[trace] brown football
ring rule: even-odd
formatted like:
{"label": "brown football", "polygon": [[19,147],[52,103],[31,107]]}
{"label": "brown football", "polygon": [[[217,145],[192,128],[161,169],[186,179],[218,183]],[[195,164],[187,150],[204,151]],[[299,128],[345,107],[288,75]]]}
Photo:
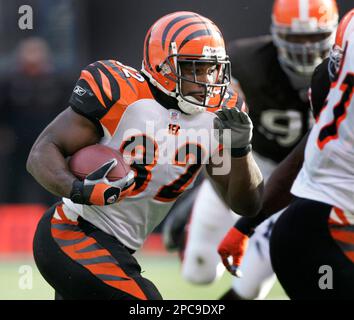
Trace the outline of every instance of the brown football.
{"label": "brown football", "polygon": [[74,154],[72,156],[69,161],[69,169],[78,179],[83,180],[88,175],[110,160],[112,159],[116,159],[118,163],[108,174],[106,178],[110,181],[115,181],[120,179],[124,177],[128,174],[130,170],[130,166],[124,161],[122,154],[118,151],[106,146],[98,144],[95,144],[84,148],[79,150]]}

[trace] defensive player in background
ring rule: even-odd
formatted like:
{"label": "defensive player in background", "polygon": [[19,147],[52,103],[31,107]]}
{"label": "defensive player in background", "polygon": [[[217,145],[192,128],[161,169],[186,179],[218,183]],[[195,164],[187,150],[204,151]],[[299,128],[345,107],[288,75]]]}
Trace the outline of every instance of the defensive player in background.
{"label": "defensive player in background", "polygon": [[[309,130],[311,119],[310,105],[307,92],[314,69],[328,54],[333,43],[338,19],[338,13],[335,1],[315,0],[275,0],[273,8],[271,31],[272,35],[239,40],[230,43],[229,52],[233,67],[232,73],[242,91],[249,108],[249,112],[255,127],[253,140],[254,157],[266,179],[280,161],[284,159]],[[234,223],[237,217],[217,195],[209,182],[205,181],[201,187],[194,204],[183,261],[182,271],[183,277],[193,283],[203,284],[213,282],[223,269],[217,251],[217,246],[227,231]],[[233,280],[232,289],[224,295],[222,299],[263,299],[273,286],[275,279],[269,256],[269,236],[278,214],[262,224],[250,241],[249,248],[244,259],[243,278]]]}
{"label": "defensive player in background", "polygon": [[[190,187],[204,164],[207,173],[225,200],[235,211],[249,215],[255,215],[259,209],[262,190],[262,176],[252,156],[251,150],[252,122],[244,111],[245,107],[242,98],[228,89],[230,82],[230,65],[220,30],[211,20],[192,12],[175,12],[163,17],[153,24],[145,37],[143,66],[141,73],[115,60],[99,61],[89,65],[83,70],[74,90],[67,109],[62,113],[44,130],[35,143],[28,158],[27,169],[48,191],[63,197],[63,201],[49,209],[39,223],[34,240],[34,255],[37,266],[43,276],[56,291],[58,299],[161,299],[161,295],[152,282],[142,276],[140,266],[132,254],[141,247],[147,236],[163,219],[177,197]],[[115,160],[110,161],[80,181],[69,171],[65,158],[86,146],[98,143],[118,150],[134,159],[131,166],[135,173],[113,183],[104,177],[117,164]],[[218,163],[209,159],[222,149],[222,157],[218,157]],[[131,191],[130,195],[123,195],[126,189]],[[110,201],[114,196],[119,203]]]}
{"label": "defensive player in background", "polygon": [[[349,299],[353,297],[354,261],[354,218],[352,205],[353,193],[352,150],[353,140],[352,123],[353,119],[350,109],[353,104],[354,82],[351,78],[354,58],[353,51],[349,51],[350,40],[354,34],[354,8],[342,18],[337,31],[335,44],[331,51],[330,58],[325,60],[316,70],[312,79],[311,94],[314,115],[317,120],[306,147],[305,163],[302,169],[307,136],[274,171],[266,185],[262,209],[256,218],[240,218],[219,245],[219,252],[226,267],[233,275],[239,267],[243,268],[242,260],[248,244],[248,239],[259,224],[280,209],[288,205],[293,196],[289,193],[294,180],[301,169],[292,189],[292,193],[303,198],[296,198],[277,223],[272,235],[271,246],[272,263],[277,276],[290,298],[300,299],[309,298],[342,298]],[[323,272],[330,272],[325,279],[319,280]],[[233,264],[228,261],[228,256],[233,256]],[[302,275],[297,278],[294,274]]]}

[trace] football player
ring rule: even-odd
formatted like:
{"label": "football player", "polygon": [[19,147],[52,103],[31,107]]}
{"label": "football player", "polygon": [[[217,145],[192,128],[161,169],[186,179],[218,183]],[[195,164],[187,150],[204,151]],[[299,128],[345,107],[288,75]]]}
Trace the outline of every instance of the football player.
{"label": "football player", "polygon": [[[230,79],[230,62],[225,51],[224,41],[220,31],[212,21],[194,12],[176,12],[164,16],[154,23],[147,33],[144,45],[144,58],[141,72],[114,60],[97,61],[84,68],[71,96],[68,108],[63,112],[44,130],[35,143],[28,158],[27,169],[48,191],[63,197],[62,202],[56,204],[43,216],[37,228],[34,240],[34,257],[41,274],[56,291],[58,299],[162,299],[161,295],[153,283],[141,275],[141,268],[133,255],[142,245],[146,238],[165,216],[178,196],[191,187],[203,165],[208,176],[228,205],[241,214],[255,215],[259,209],[263,185],[261,174],[252,156],[251,147],[252,123],[245,111],[243,99],[229,89]],[[109,182],[105,177],[116,164],[116,160],[109,161],[80,181],[70,172],[65,159],[82,148],[97,143],[106,145],[133,159],[131,166],[135,173],[135,178],[129,175],[115,182]]]}
{"label": "football player", "polygon": [[[338,19],[336,1],[314,0],[276,0],[273,7],[271,35],[239,40],[230,43],[228,52],[233,66],[232,73],[246,100],[254,126],[253,148],[255,158],[265,178],[269,176],[280,161],[284,159],[299,142],[309,129],[311,121],[310,105],[307,92],[314,69],[327,56],[333,43]],[[201,187],[193,207],[184,254],[182,273],[185,279],[193,283],[202,284],[210,283],[222,274],[223,269],[217,251],[218,245],[230,226],[234,224],[237,217],[217,195],[209,182],[205,181]],[[271,266],[269,254],[269,238],[278,213],[263,223],[252,238],[244,260],[243,278],[233,280],[232,288],[221,298],[226,299],[262,299],[268,294],[276,279]],[[248,268],[254,265],[258,268]]]}
{"label": "football player", "polygon": [[[256,218],[241,218],[225,237],[219,247],[219,252],[228,270],[234,274],[240,266],[248,244],[248,238],[259,224],[280,209],[288,205],[293,197],[290,191],[297,197],[278,221],[272,233],[271,242],[271,252],[272,264],[280,281],[290,298],[300,299],[309,298],[349,298],[353,296],[354,263],[354,227],[353,229],[354,217],[352,204],[353,194],[352,185],[353,181],[351,146],[353,137],[351,122],[353,118],[350,109],[353,103],[354,82],[352,78],[354,50],[349,46],[354,34],[354,8],[343,17],[338,27],[335,43],[328,58],[316,69],[312,79],[310,96],[316,121],[306,146],[307,136],[275,170],[266,185],[262,210]],[[324,272],[331,272],[325,280],[319,280]],[[228,261],[228,256],[233,256],[233,264]],[[305,161],[303,165],[305,145]],[[301,273],[301,277],[293,276]]]}

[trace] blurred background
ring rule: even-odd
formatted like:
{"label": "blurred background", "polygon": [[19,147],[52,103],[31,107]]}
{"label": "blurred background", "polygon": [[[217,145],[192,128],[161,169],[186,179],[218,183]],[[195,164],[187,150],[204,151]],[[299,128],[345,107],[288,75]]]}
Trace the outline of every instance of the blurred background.
{"label": "blurred background", "polygon": [[[239,38],[264,34],[268,34],[271,18],[272,0],[206,0],[200,1],[180,0],[176,1],[152,0],[148,1],[138,0],[123,1],[105,0],[29,0],[25,2],[20,0],[0,0],[0,164],[0,299],[53,299],[53,293],[51,289],[40,276],[32,261],[32,239],[37,222],[46,208],[57,200],[35,182],[25,169],[26,158],[35,139],[47,124],[59,113],[66,108],[69,97],[82,68],[94,61],[102,59],[115,59],[140,70],[144,37],[151,24],[161,16],[174,11],[185,10],[195,11],[213,20],[222,31],[226,42]],[[148,241],[142,253],[141,265],[146,268],[146,276],[156,283],[165,298],[204,299],[215,299],[228,287],[230,279],[225,275],[220,282],[208,287],[194,287],[182,282],[172,292],[167,279],[171,277],[171,272],[179,278],[179,264],[177,256],[165,252],[157,231]],[[23,5],[30,5],[33,11],[33,30],[20,30],[18,22],[21,16],[18,9]],[[33,272],[32,289],[21,288],[21,279],[26,273],[26,269]],[[337,0],[341,16],[353,6],[352,1]],[[271,293],[270,298],[284,298],[281,290],[278,285]]]}

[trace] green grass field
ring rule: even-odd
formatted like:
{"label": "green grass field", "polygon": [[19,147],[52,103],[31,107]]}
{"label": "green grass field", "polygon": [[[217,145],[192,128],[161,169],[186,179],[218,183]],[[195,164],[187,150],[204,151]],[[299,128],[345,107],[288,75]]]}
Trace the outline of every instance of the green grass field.
{"label": "green grass field", "polygon": [[[211,300],[217,299],[221,295],[230,287],[231,276],[225,273],[223,277],[218,281],[210,285],[202,286],[198,286],[192,285],[183,280],[180,275],[180,264],[176,255],[151,255],[141,254],[136,256],[144,271],[143,276],[154,282],[159,289],[164,299],[174,299],[178,300],[182,299]],[[32,259],[0,259],[0,300],[52,300],[54,296],[53,290],[45,281],[41,276]],[[286,296],[278,283],[276,283],[267,299],[286,299]],[[30,285],[33,288],[29,289]],[[30,276],[32,273],[32,280]]]}

